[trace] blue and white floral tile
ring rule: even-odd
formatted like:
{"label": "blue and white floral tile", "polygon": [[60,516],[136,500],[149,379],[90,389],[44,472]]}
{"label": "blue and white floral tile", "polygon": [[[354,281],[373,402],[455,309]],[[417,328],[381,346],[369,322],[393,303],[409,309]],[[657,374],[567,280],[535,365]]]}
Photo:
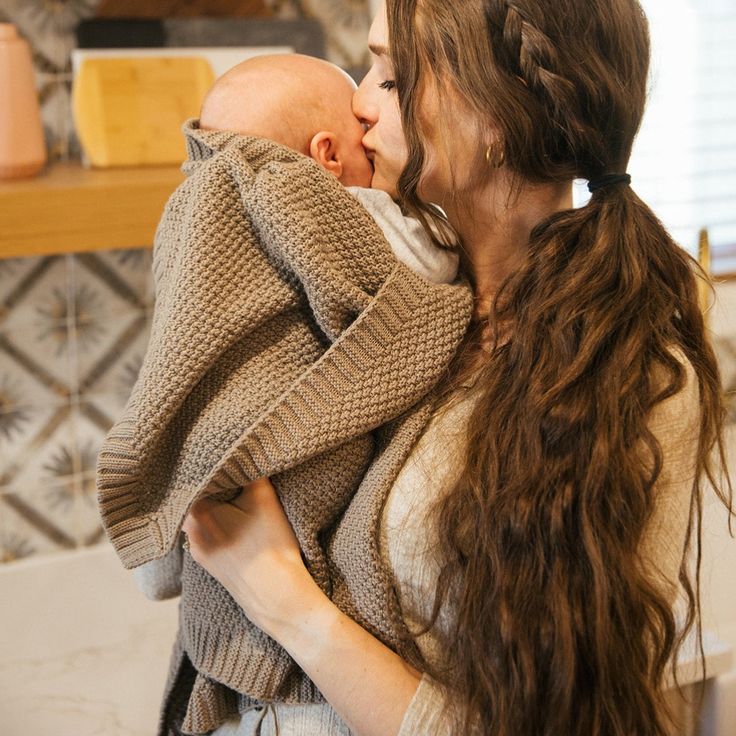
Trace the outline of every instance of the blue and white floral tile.
{"label": "blue and white floral tile", "polygon": [[41,425],[54,428],[39,442],[35,437],[28,448],[32,453],[33,462],[11,463],[11,469],[4,479],[8,483],[0,489],[0,514],[3,518],[0,527],[11,536],[15,525],[23,532],[15,535],[29,540],[35,553],[95,544],[106,540],[96,505],[95,472],[96,456],[105,433],[103,427],[90,421],[84,414],[82,406],[68,405],[65,412],[57,413],[53,421]]}
{"label": "blue and white floral tile", "polygon": [[[64,447],[69,447],[69,443],[74,436],[74,428],[71,424],[72,405],[68,404],[20,406],[0,414],[0,487],[32,480],[35,485],[43,481],[46,474],[42,464],[46,462],[53,466],[52,459],[45,456],[46,452],[53,451],[55,445],[64,443]],[[63,429],[60,440],[59,428]]]}
{"label": "blue and white floral tile", "polygon": [[[66,382],[48,382],[47,371],[38,369],[33,361],[26,356],[24,348],[24,332],[5,334],[0,327],[0,415],[8,413],[4,421],[0,421],[0,441],[7,427],[13,429],[13,414],[21,424],[26,421],[25,408],[40,406],[45,407],[69,402],[71,390],[72,377]],[[71,374],[73,366],[63,358]]]}
{"label": "blue and white floral tile", "polygon": [[66,255],[0,260],[0,327],[12,330],[31,325],[53,327],[68,320],[70,316],[68,308],[69,294],[69,260]]}
{"label": "blue and white floral tile", "polygon": [[101,263],[107,266],[108,272],[116,276],[123,289],[127,292],[126,297],[135,308],[151,309],[154,298],[152,268],[152,248],[142,248],[120,249],[105,251],[100,251],[94,254]]}
{"label": "blue and white floral tile", "polygon": [[33,405],[49,401],[58,403],[70,400],[76,392],[76,354],[68,320],[41,322],[18,327],[11,330],[0,324],[0,387],[4,387],[8,394],[5,398],[0,398],[0,403],[11,403],[15,405]]}
{"label": "blue and white floral tile", "polygon": [[0,563],[8,563],[35,555],[48,554],[60,551],[74,549],[77,545],[73,536],[69,532],[59,528],[49,521],[49,514],[41,514],[34,508],[29,506],[12,489],[0,489]]}
{"label": "blue and white floral tile", "polygon": [[66,479],[78,473],[80,469],[77,435],[76,408],[71,404],[50,407],[44,411],[39,407],[33,421],[29,422],[24,433],[19,433],[12,447],[13,452],[2,452],[2,485],[11,488],[29,501],[36,504],[43,510],[38,494],[45,488],[67,486]]}
{"label": "blue and white floral tile", "polygon": [[[35,543],[33,530],[27,527],[27,523],[15,513],[12,496],[7,494],[4,489],[0,486],[0,564],[13,562],[27,558],[37,553],[39,546]],[[53,547],[49,549],[47,539],[44,543],[47,547],[46,551],[53,551]]]}
{"label": "blue and white floral tile", "polygon": [[72,405],[66,404],[40,415],[16,444],[12,455],[3,454],[3,485],[0,490],[0,558],[6,562],[33,554],[43,554],[77,547],[78,512],[75,491],[79,466],[78,460],[76,424]]}
{"label": "blue and white floral tile", "polygon": [[88,401],[101,395],[112,399],[112,407],[108,407],[108,411],[115,413],[123,408],[139,370],[147,344],[150,327],[150,320],[146,312],[137,311],[118,314],[115,319],[109,319],[104,321],[95,341],[80,342],[77,349],[78,363],[78,381],[80,397]]}
{"label": "blue and white floral tile", "polygon": [[50,259],[38,258],[16,259],[0,270],[0,494],[0,536],[7,538],[0,559],[8,561],[20,556],[97,543],[105,539],[96,505],[94,470],[100,443],[123,407],[136,378],[147,342],[152,298],[149,249],[138,252],[118,251],[103,254],[83,254]]}
{"label": "blue and white floral tile", "polygon": [[76,477],[75,481],[77,485],[75,496],[76,509],[75,514],[76,525],[75,534],[75,540],[78,546],[83,547],[106,542],[107,538],[106,533],[102,525],[97,504],[95,478],[94,474],[84,474]]}
{"label": "blue and white floral tile", "polygon": [[75,304],[75,314],[78,322],[92,321],[107,314],[129,311],[145,310],[152,305],[153,296],[150,247],[73,255],[70,277],[71,287]]}

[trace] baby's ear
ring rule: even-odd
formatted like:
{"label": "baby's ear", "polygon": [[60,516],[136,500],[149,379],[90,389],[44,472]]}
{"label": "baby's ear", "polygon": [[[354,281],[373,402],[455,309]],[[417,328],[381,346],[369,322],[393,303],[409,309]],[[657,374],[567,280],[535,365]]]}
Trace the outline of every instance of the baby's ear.
{"label": "baby's ear", "polygon": [[339,179],[342,175],[343,171],[343,165],[337,153],[337,137],[335,133],[328,131],[321,131],[313,136],[309,146],[309,153],[312,158],[326,170],[331,173]]}

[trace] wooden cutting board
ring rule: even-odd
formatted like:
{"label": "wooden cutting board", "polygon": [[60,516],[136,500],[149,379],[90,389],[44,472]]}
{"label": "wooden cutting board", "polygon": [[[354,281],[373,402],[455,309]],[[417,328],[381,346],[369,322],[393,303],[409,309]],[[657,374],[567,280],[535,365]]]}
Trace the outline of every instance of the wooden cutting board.
{"label": "wooden cutting board", "polygon": [[76,131],[89,163],[97,167],[178,164],[186,158],[185,144],[180,128],[186,118],[198,116],[203,99],[215,77],[209,62],[201,57],[105,58],[84,59],[74,79],[72,104]]}

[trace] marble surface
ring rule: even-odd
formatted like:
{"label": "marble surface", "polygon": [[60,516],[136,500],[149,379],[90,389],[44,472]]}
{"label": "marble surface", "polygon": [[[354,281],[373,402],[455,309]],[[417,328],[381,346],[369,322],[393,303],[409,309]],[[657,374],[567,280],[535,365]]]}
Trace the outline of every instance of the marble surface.
{"label": "marble surface", "polygon": [[39,555],[0,566],[0,735],[12,736],[153,736],[176,628],[178,599],[160,602],[149,601],[137,590],[130,571],[124,569],[109,544],[50,555]]}

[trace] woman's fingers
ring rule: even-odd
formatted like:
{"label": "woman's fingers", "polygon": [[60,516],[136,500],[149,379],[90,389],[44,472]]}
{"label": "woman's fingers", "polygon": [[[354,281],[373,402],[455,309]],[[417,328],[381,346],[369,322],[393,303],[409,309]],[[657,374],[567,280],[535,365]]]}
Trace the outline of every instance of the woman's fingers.
{"label": "woman's fingers", "polygon": [[304,585],[314,585],[303,560],[298,541],[270,480],[264,477],[251,482],[233,499],[226,502],[204,497],[192,505],[182,526],[190,541],[190,556],[227,589],[253,622],[262,628],[267,627],[287,610],[299,611],[299,602],[293,592]]}
{"label": "woman's fingers", "polygon": [[213,543],[217,541],[220,524],[218,511],[221,503],[202,497],[191,506],[182,526],[190,541],[199,546]]}
{"label": "woman's fingers", "polygon": [[272,498],[277,499],[275,488],[268,477],[264,477],[255,480],[246,485],[238,495],[228,502],[245,512],[251,511],[256,506],[262,503],[270,501]]}
{"label": "woman's fingers", "polygon": [[253,481],[245,486],[237,496],[226,502],[219,501],[204,497],[195,502],[190,508],[182,528],[193,541],[209,542],[217,544],[224,543],[238,536],[253,534],[255,540],[275,543],[283,540],[283,533],[286,532],[290,542],[296,540],[275,488],[267,476]]}

